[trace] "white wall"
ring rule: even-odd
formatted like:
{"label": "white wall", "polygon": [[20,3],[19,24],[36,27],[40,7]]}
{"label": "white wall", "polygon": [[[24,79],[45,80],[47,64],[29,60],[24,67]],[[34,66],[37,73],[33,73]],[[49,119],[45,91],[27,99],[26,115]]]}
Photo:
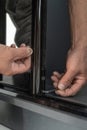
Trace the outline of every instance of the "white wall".
{"label": "white wall", "polygon": [[14,42],[14,38],[16,30],[16,29],[11,20],[8,14],[6,16],[6,21],[7,19],[6,24],[6,44],[9,46],[14,43],[16,42]]}

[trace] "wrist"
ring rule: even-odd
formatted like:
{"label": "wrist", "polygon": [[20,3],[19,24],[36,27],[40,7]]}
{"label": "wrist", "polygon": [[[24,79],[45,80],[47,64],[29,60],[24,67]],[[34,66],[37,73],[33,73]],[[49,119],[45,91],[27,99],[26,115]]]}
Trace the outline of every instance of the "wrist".
{"label": "wrist", "polygon": [[71,48],[73,49],[78,48],[82,49],[87,48],[87,38],[85,39],[84,39],[74,42],[72,42]]}

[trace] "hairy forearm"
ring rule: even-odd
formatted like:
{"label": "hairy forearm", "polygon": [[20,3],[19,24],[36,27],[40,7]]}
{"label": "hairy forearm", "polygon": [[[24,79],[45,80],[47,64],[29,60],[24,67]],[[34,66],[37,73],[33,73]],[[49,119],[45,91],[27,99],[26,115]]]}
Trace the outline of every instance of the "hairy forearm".
{"label": "hairy forearm", "polygon": [[86,46],[87,48],[87,0],[69,0],[69,11],[70,15],[71,27],[71,33],[72,41],[72,45],[73,49],[75,47],[82,46],[80,47]]}

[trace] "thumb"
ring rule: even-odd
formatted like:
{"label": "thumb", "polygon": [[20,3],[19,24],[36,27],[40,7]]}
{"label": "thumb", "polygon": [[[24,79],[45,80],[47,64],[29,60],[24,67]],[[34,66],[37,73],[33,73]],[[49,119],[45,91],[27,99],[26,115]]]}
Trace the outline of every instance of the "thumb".
{"label": "thumb", "polygon": [[63,90],[67,88],[67,86],[68,88],[70,84],[71,84],[77,73],[74,71],[67,71],[64,75],[59,82],[58,87],[60,90]]}
{"label": "thumb", "polygon": [[16,60],[24,58],[31,56],[31,55],[33,52],[33,50],[29,47],[23,47],[21,48],[11,48],[13,56],[13,59]]}

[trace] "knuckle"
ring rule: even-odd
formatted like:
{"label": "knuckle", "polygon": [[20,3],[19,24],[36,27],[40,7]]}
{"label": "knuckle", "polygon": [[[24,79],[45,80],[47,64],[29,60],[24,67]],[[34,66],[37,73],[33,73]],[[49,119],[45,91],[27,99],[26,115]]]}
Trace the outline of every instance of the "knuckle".
{"label": "knuckle", "polygon": [[8,59],[11,60],[12,59],[14,55],[14,51],[10,48],[9,47],[7,51],[8,57]]}
{"label": "knuckle", "polygon": [[11,76],[11,73],[10,72],[6,72],[5,75],[7,76]]}
{"label": "knuckle", "polygon": [[78,71],[77,67],[73,66],[73,67],[69,69],[69,73],[70,71],[73,75],[74,74]]}
{"label": "knuckle", "polygon": [[3,73],[7,76],[11,76],[15,74],[13,71],[10,70]]}

